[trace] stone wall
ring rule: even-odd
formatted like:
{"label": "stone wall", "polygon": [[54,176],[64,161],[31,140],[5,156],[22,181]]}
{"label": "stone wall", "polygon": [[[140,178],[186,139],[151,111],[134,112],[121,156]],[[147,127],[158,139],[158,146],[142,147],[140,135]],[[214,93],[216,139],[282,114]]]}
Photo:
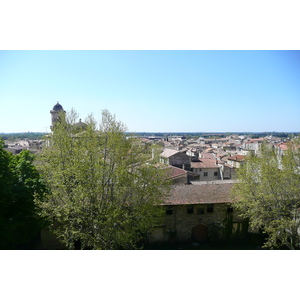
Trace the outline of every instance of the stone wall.
{"label": "stone wall", "polygon": [[[238,216],[238,215],[235,211],[231,212],[230,205],[226,203],[217,203],[213,204],[179,205],[165,206],[166,213],[164,223],[159,227],[155,229],[155,236],[153,235],[151,240],[152,242],[161,241],[178,241],[182,242],[187,241],[197,240],[197,230],[207,228],[207,237],[206,239],[211,241],[215,240],[231,238],[235,235],[240,234],[245,228],[245,220]],[[210,212],[212,207],[214,212]]]}
{"label": "stone wall", "polygon": [[223,166],[223,179],[231,179],[231,168],[227,167],[228,166]]}
{"label": "stone wall", "polygon": [[[180,152],[170,157],[169,158],[169,164],[177,167],[186,169],[190,169],[191,161],[191,157],[185,154],[186,153],[180,153]],[[184,166],[186,167],[183,167]]]}

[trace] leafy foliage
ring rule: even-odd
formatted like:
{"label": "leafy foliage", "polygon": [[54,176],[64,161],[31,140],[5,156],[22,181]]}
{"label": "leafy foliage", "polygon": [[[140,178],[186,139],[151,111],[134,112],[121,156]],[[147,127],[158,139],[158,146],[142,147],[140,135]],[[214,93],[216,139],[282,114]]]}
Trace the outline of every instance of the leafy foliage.
{"label": "leafy foliage", "polygon": [[259,155],[248,158],[245,165],[239,170],[238,175],[239,182],[234,186],[233,195],[236,201],[235,206],[241,213],[245,217],[249,218],[251,226],[263,229],[262,230],[269,235],[265,246],[272,248],[278,247],[284,245],[291,249],[299,248],[300,239],[299,230],[300,221],[299,217],[300,199],[300,145],[299,138],[290,143],[287,152],[282,156],[266,144],[262,145]]}
{"label": "leafy foliage", "polygon": [[46,190],[34,165],[33,164],[34,156],[28,151],[23,150],[20,154],[14,156],[3,149],[4,144],[1,140],[0,151],[0,232],[1,236],[0,241],[0,249],[14,249],[29,242],[39,231],[42,220],[38,217],[34,200],[34,195],[38,194],[41,199],[46,191]]}
{"label": "leafy foliage", "polygon": [[80,130],[75,126],[78,117],[75,111],[71,111],[66,117],[60,115],[60,122],[55,125],[53,135],[50,141],[50,146],[44,149],[40,157],[39,167],[51,192],[46,200],[38,202],[43,211],[43,216],[47,217],[55,234],[70,249],[74,249],[76,243],[83,249],[122,249],[135,248],[138,243],[160,219],[161,213],[157,206],[167,191],[167,183],[164,179],[164,174],[148,163],[151,156],[136,139],[126,137],[124,125],[116,120],[108,111],[103,111],[102,122],[98,125],[91,115],[87,119],[85,128]]}

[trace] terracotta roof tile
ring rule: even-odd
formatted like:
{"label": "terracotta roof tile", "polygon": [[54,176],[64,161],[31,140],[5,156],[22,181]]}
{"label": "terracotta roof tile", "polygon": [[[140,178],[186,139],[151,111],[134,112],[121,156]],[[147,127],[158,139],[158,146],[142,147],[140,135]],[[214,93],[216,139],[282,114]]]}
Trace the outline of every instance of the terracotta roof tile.
{"label": "terracotta roof tile", "polygon": [[279,144],[275,144],[274,146],[280,148],[285,151],[286,150],[288,149],[287,143],[283,143]]}
{"label": "terracotta roof tile", "polygon": [[209,159],[214,159],[215,157],[213,153],[202,152],[201,154],[200,154],[202,158]]}
{"label": "terracotta roof tile", "polygon": [[179,151],[171,149],[167,149],[167,147],[160,155],[160,156],[168,158],[169,157],[175,154],[179,153]]}
{"label": "terracotta roof tile", "polygon": [[217,164],[216,166],[216,161],[215,159],[203,158],[198,159],[201,161],[197,162],[191,162],[191,168],[214,168],[219,166]]}
{"label": "terracotta roof tile", "polygon": [[179,176],[186,175],[187,173],[187,171],[173,166],[171,166],[167,169],[169,169],[168,172],[168,176],[169,174],[170,178],[178,177]]}
{"label": "terracotta roof tile", "polygon": [[244,160],[246,156],[242,155],[233,155],[235,156],[228,157],[227,161],[228,160],[237,161],[244,161]]}
{"label": "terracotta roof tile", "polygon": [[204,204],[223,203],[227,203],[232,202],[230,195],[230,191],[233,185],[232,183],[228,183],[224,184],[214,184],[192,185],[180,185],[172,186],[170,197],[164,201],[164,205],[171,205],[192,204]]}

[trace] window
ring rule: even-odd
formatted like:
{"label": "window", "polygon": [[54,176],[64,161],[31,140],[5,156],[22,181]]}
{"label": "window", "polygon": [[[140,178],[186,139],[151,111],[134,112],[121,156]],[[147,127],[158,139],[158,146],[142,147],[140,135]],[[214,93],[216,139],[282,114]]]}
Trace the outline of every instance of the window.
{"label": "window", "polygon": [[166,214],[168,215],[172,215],[173,213],[173,206],[167,206],[166,210]]}
{"label": "window", "polygon": [[214,176],[218,176],[218,172],[214,172]]}
{"label": "window", "polygon": [[233,211],[233,207],[229,206],[227,208],[227,212],[230,213],[234,212]]}
{"label": "window", "polygon": [[204,176],[208,176],[208,172],[204,172]]}
{"label": "window", "polygon": [[188,205],[190,206],[187,206],[187,214],[193,214],[194,210],[194,207],[192,205]]}
{"label": "window", "polygon": [[197,215],[205,214],[204,213],[204,208],[198,208],[197,211]]}
{"label": "window", "polygon": [[190,164],[184,164],[184,168],[185,170],[189,170],[191,166]]}
{"label": "window", "polygon": [[207,213],[213,213],[214,209],[214,208],[213,204],[209,204],[211,205],[207,205]]}

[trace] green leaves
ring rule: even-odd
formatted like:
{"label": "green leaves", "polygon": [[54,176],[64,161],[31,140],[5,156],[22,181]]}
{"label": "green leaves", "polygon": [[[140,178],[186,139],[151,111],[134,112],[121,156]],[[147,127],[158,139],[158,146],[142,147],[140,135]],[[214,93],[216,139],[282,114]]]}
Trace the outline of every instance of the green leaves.
{"label": "green leaves", "polygon": [[39,168],[51,192],[45,201],[39,201],[43,216],[47,217],[60,240],[70,249],[74,248],[75,242],[80,244],[81,248],[96,249],[115,249],[134,248],[138,243],[158,221],[161,212],[154,205],[159,203],[166,192],[167,185],[162,173],[150,165],[147,160],[151,157],[139,143],[137,139],[127,138],[124,133],[126,127],[120,122],[116,121],[115,117],[105,110],[102,115],[102,120],[99,125],[90,115],[85,121],[86,126],[82,130],[74,129],[77,119],[77,113],[73,111],[61,118],[61,122],[55,126],[53,134],[49,142],[50,146],[45,149],[39,158]]}
{"label": "green leaves", "polygon": [[38,194],[41,199],[46,192],[45,186],[41,180],[38,172],[33,164],[34,156],[28,151],[23,151],[19,154],[14,156],[0,147],[0,236],[0,249],[14,249],[27,243],[39,232],[42,220],[38,216],[34,200],[34,196]]}
{"label": "green leaves", "polygon": [[244,166],[239,170],[238,175],[239,182],[234,186],[233,195],[236,201],[234,205],[240,211],[242,216],[249,218],[250,224],[254,227],[259,227],[269,235],[265,246],[272,247],[278,247],[281,245],[285,245],[291,249],[299,248],[300,238],[298,231],[299,225],[300,191],[300,176],[299,172],[300,164],[299,140],[296,139],[290,144],[287,151],[282,156],[267,144],[263,144],[260,150],[260,154],[249,158]]}

